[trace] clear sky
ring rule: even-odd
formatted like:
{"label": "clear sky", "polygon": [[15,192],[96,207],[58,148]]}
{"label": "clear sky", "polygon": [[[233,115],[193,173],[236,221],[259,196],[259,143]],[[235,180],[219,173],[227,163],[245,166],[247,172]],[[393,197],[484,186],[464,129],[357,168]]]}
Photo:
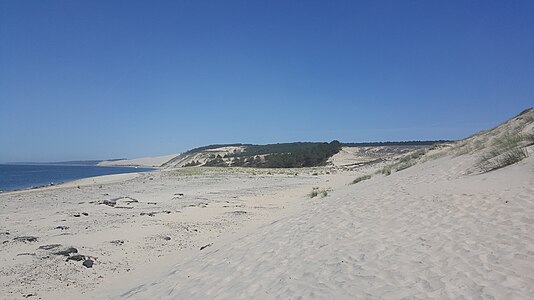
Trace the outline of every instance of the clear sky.
{"label": "clear sky", "polygon": [[193,147],[217,143],[269,143],[299,141],[329,141],[335,139],[348,142],[397,140],[458,139],[495,125],[534,105],[534,1],[185,1],[55,1],[0,0],[0,161],[46,161],[132,157],[177,153]]}

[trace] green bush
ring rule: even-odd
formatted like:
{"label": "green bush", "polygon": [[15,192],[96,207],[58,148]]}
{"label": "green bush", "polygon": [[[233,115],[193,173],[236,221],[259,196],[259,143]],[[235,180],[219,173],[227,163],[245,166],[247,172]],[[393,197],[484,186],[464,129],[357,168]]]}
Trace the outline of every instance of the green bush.
{"label": "green bush", "polygon": [[366,176],[361,176],[353,180],[351,184],[355,184],[365,180],[371,179],[372,175],[364,175]]}
{"label": "green bush", "polygon": [[314,187],[310,193],[307,195],[311,198],[316,198],[314,197],[320,196],[320,198],[323,198],[329,195],[327,194],[332,190],[330,189],[319,189],[319,187]]}

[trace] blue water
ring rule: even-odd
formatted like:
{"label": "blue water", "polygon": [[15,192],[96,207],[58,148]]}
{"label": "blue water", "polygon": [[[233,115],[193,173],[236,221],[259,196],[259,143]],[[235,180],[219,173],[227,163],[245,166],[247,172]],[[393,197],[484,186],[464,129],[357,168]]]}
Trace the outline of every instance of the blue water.
{"label": "blue water", "polygon": [[61,183],[78,179],[97,176],[125,173],[152,171],[154,169],[149,168],[115,167],[85,166],[61,165],[6,165],[0,164],[0,191],[9,191],[29,188]]}

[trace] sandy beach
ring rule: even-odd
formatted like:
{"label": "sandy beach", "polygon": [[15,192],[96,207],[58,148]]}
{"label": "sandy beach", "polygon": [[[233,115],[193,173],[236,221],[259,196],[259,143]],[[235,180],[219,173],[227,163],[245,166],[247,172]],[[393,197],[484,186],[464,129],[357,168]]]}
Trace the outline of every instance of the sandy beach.
{"label": "sandy beach", "polygon": [[[95,293],[107,282],[112,281],[114,286],[125,285],[118,279],[136,271],[143,274],[155,264],[159,266],[175,260],[189,251],[196,252],[203,246],[212,244],[222,237],[244,229],[249,229],[295,210],[309,200],[307,195],[314,186],[332,187],[337,184],[326,175],[313,175],[317,170],[296,170],[196,169],[171,170],[104,176],[79,180],[53,187],[0,194],[1,216],[1,299],[17,299],[32,296],[43,299],[56,299],[67,294],[77,298],[82,295]],[[94,262],[92,268],[83,267],[82,261],[66,260],[70,257],[53,254],[72,247],[77,248],[77,253]]]}
{"label": "sandy beach", "polygon": [[[313,169],[295,176],[294,170],[274,170],[220,169],[189,169],[109,176],[81,180],[60,186],[31,191],[13,192],[0,195],[2,209],[1,294],[3,299],[34,297],[38,299],[223,299],[334,298],[338,299],[463,298],[528,299],[534,292],[534,241],[531,234],[534,230],[534,159],[530,157],[514,166],[487,174],[469,175],[464,172],[474,162],[470,156],[442,158],[426,162],[388,176],[376,175],[368,180],[349,186],[350,180],[359,174],[372,173],[373,169],[354,171],[324,171],[315,177]],[[80,254],[94,261],[92,268],[86,268],[79,262],[53,253],[75,247]],[[332,188],[325,198],[309,198],[308,194],[313,187]],[[15,241],[20,236],[36,237],[36,241]],[[114,205],[103,200],[114,200]]]}
{"label": "sandy beach", "polygon": [[[327,166],[314,168],[276,169],[209,167],[163,168],[155,171],[88,178],[52,187],[0,194],[0,295],[2,299],[393,299],[529,299],[534,292],[534,149],[532,143],[534,113],[531,109],[491,130],[482,132],[462,141],[404,152],[390,151],[381,146],[365,150],[345,148],[330,159]],[[518,150],[526,158],[514,163],[506,162]],[[377,160],[377,152],[390,154]]]}

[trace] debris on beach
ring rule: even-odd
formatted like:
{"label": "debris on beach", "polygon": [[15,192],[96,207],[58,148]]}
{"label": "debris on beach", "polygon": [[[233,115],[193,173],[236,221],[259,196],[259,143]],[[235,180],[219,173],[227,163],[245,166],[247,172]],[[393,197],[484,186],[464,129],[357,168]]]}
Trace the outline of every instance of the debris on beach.
{"label": "debris on beach", "polygon": [[94,261],[90,259],[86,259],[82,264],[87,268],[92,268]]}
{"label": "debris on beach", "polygon": [[210,243],[206,245],[200,247],[200,251],[202,251],[204,249],[213,245],[213,243]]}
{"label": "debris on beach", "polygon": [[116,199],[104,200],[103,200],[98,204],[101,204],[106,205],[111,207],[115,207],[116,203],[116,202],[118,198],[114,198]]}
{"label": "debris on beach", "polygon": [[226,212],[229,214],[239,215],[243,215],[248,213],[247,211],[239,210],[238,211]]}
{"label": "debris on beach", "polygon": [[66,260],[67,261],[73,260],[75,261],[79,261],[86,260],[86,257],[85,256],[80,254],[76,254],[76,255],[69,256]]}
{"label": "debris on beach", "polygon": [[12,240],[16,241],[27,242],[35,242],[39,239],[37,237],[31,236],[21,236],[20,237],[16,237]]}
{"label": "debris on beach", "polygon": [[35,293],[30,293],[28,294],[23,294],[22,296],[23,298],[27,298],[35,296],[37,296],[37,294]]}
{"label": "debris on beach", "polygon": [[38,247],[38,249],[45,250],[49,250],[57,248],[61,246],[61,244],[49,244],[47,245],[43,245]]}
{"label": "debris on beach", "polygon": [[73,247],[70,247],[64,250],[53,253],[53,254],[57,255],[68,256],[71,254],[78,253],[78,251],[77,249]]}
{"label": "debris on beach", "polygon": [[152,217],[156,215],[157,214],[163,213],[167,214],[171,214],[172,212],[168,210],[163,210],[165,211],[159,211],[161,212],[156,211],[145,213],[146,212],[141,212],[140,215],[142,216],[146,215]]}
{"label": "debris on beach", "polygon": [[103,205],[105,205],[116,208],[130,208],[132,207],[121,206],[117,206],[117,202],[119,201],[123,202],[128,205],[131,205],[131,203],[137,203],[140,201],[138,200],[128,196],[125,197],[119,197],[110,199],[106,199],[99,201],[96,202],[96,204]]}

